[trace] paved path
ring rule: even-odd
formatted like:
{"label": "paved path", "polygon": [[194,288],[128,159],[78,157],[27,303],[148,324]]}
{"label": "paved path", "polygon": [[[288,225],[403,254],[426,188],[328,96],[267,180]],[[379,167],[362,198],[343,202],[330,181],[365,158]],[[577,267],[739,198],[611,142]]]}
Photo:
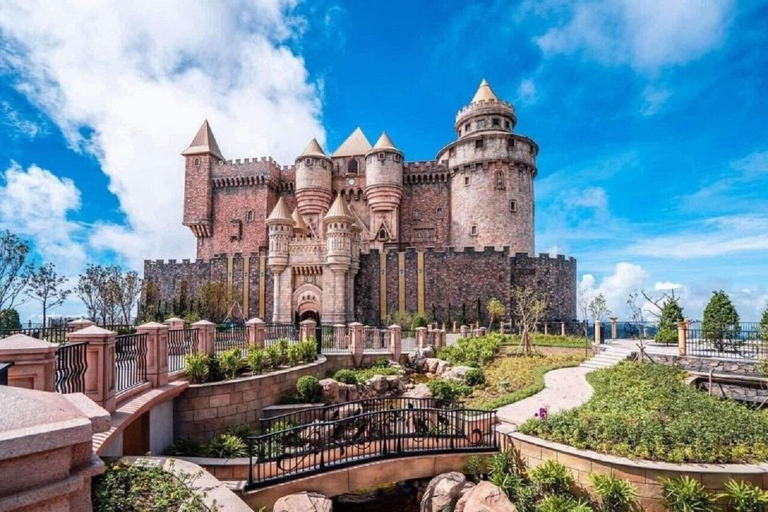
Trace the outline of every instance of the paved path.
{"label": "paved path", "polygon": [[617,345],[605,345],[603,350],[577,367],[565,368],[554,370],[545,374],[545,386],[543,390],[533,396],[498,409],[497,414],[500,421],[509,425],[518,426],[535,415],[541,407],[546,407],[548,414],[553,414],[579,406],[592,397],[593,390],[586,380],[585,376],[596,369],[605,368],[615,365],[620,361],[628,358],[636,351],[627,346]]}

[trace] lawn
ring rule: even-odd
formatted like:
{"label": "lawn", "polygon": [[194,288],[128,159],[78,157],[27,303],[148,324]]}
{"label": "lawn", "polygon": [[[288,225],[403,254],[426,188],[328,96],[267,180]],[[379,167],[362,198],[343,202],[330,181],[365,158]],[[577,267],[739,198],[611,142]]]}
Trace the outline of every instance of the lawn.
{"label": "lawn", "polygon": [[[549,334],[535,333],[533,336],[533,343],[535,346],[550,347],[584,348],[586,346],[590,346],[590,342],[587,338],[581,337],[555,335]],[[520,335],[506,335],[504,345],[515,346],[520,346]]]}
{"label": "lawn", "polygon": [[[583,353],[574,352],[565,354],[553,354],[526,356],[511,355],[498,357],[491,363],[484,367],[486,382],[485,387],[476,387],[471,396],[465,400],[467,408],[494,409],[526,398],[540,391],[544,386],[544,373],[554,369],[578,365],[584,358]],[[506,381],[505,391],[500,389],[503,381]]]}
{"label": "lawn", "polygon": [[684,383],[685,372],[665,365],[623,362],[614,367],[590,373],[587,377],[595,392],[592,398],[581,407],[541,420],[532,420],[521,425],[520,432],[584,449],[626,457],[673,462],[728,463],[744,463],[768,461],[768,413],[751,409],[732,401],[724,401],[709,396]]}

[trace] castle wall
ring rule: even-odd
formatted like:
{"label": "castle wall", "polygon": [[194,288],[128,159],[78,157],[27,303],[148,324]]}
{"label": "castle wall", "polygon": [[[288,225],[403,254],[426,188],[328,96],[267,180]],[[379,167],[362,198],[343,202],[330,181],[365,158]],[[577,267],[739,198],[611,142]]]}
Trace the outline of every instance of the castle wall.
{"label": "castle wall", "polygon": [[548,298],[548,306],[547,319],[554,321],[569,321],[577,318],[576,306],[577,300],[577,267],[575,258],[567,258],[561,254],[551,259],[545,252],[536,257],[531,257],[526,254],[516,254],[511,260],[512,267],[511,280],[511,287],[521,286],[532,287]]}
{"label": "castle wall", "polygon": [[449,238],[450,228],[450,188],[449,183],[435,180],[427,182],[406,183],[404,187],[404,194],[401,205],[400,226],[400,241],[411,246],[417,247],[432,246],[444,247],[450,244]]}

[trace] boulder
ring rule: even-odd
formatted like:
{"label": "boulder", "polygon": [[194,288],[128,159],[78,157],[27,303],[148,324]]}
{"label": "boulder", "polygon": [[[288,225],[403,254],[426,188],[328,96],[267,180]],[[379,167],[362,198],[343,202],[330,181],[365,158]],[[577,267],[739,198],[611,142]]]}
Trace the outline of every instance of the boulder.
{"label": "boulder", "polygon": [[458,366],[454,367],[448,367],[443,376],[447,379],[461,381],[464,377],[467,371],[471,370],[472,368],[468,366]]}
{"label": "boulder", "polygon": [[272,509],[275,512],[332,512],[332,501],[320,494],[312,492],[300,492],[302,493],[293,494],[282,497],[276,501]]}
{"label": "boulder", "polygon": [[451,370],[451,365],[446,361],[440,359],[436,360],[438,361],[437,365],[436,365],[434,373],[439,376],[441,376],[447,373]]}
{"label": "boulder", "polygon": [[499,487],[487,481],[482,481],[476,486],[467,490],[464,494],[458,501],[453,512],[516,512],[516,507]]}
{"label": "boulder", "polygon": [[403,387],[402,378],[400,375],[392,375],[386,377],[386,381],[388,386],[389,391],[393,392],[397,392],[401,391]]}
{"label": "boulder", "polygon": [[326,444],[331,438],[333,434],[333,427],[329,425],[323,424],[320,420],[316,420],[311,423],[305,428],[301,430],[300,437],[303,440],[315,445],[322,444]]}
{"label": "boulder", "polygon": [[373,390],[376,394],[380,395],[386,393],[389,389],[389,387],[386,376],[379,375],[375,375],[366,381],[366,386]]}
{"label": "boulder", "polygon": [[345,402],[358,400],[359,396],[357,386],[353,384],[338,383],[339,395],[339,402]]}
{"label": "boulder", "polygon": [[435,358],[427,358],[424,362],[423,367],[423,371],[430,373],[436,374],[438,367],[442,360]]}
{"label": "boulder", "polygon": [[429,346],[422,348],[417,348],[408,353],[408,362],[410,366],[420,367],[420,361],[422,361],[425,359],[435,357],[435,352],[433,347]]}
{"label": "boulder", "polygon": [[322,397],[324,402],[329,403],[337,403],[341,401],[346,401],[340,399],[340,392],[339,387],[341,383],[333,379],[328,378],[318,381],[322,387]]}
{"label": "boulder", "polygon": [[411,389],[405,392],[402,396],[409,398],[432,398],[432,394],[428,387],[426,383],[421,383],[416,385]]}
{"label": "boulder", "polygon": [[338,409],[336,414],[333,419],[345,419],[352,416],[357,415],[362,413],[363,411],[362,407],[358,404],[350,404],[341,407]]}
{"label": "boulder", "polygon": [[467,481],[464,474],[457,472],[451,472],[438,475],[431,479],[424,493],[420,507],[420,512],[442,512],[445,510],[452,510],[463,494],[467,489],[474,485]]}

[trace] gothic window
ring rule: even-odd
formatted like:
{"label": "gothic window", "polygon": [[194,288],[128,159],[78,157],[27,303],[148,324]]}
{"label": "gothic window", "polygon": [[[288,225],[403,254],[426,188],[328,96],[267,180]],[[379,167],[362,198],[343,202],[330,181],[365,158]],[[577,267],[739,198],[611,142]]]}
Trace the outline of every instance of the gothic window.
{"label": "gothic window", "polygon": [[383,241],[387,239],[387,235],[386,230],[382,227],[379,231],[378,235],[378,239],[381,241]]}
{"label": "gothic window", "polygon": [[436,215],[436,216],[438,219],[442,219],[443,217],[443,209],[441,208],[437,208]]}
{"label": "gothic window", "polygon": [[504,176],[503,172],[499,171],[495,173],[495,188],[498,189],[505,189],[505,183]]}
{"label": "gothic window", "polygon": [[347,172],[350,174],[357,174],[358,172],[358,164],[357,160],[353,158],[348,163],[347,168]]}
{"label": "gothic window", "polygon": [[475,141],[475,145],[476,149],[482,149],[484,146],[484,140],[482,139],[480,139]]}
{"label": "gothic window", "polygon": [[470,234],[472,236],[478,236],[478,229],[477,225],[473,224],[471,227]]}
{"label": "gothic window", "polygon": [[510,200],[509,204],[510,212],[516,212],[516,201],[514,200]]}
{"label": "gothic window", "polygon": [[470,176],[464,176],[464,184],[465,186],[469,186],[470,184]]}
{"label": "gothic window", "polygon": [[421,214],[419,209],[415,209],[413,212],[413,219],[416,220],[420,220],[421,218]]}
{"label": "gothic window", "polygon": [[194,160],[194,165],[196,166],[200,166],[201,161],[199,157],[196,157]]}
{"label": "gothic window", "polygon": [[248,210],[246,214],[246,221],[248,222],[252,222],[254,219],[254,213],[252,210]]}

